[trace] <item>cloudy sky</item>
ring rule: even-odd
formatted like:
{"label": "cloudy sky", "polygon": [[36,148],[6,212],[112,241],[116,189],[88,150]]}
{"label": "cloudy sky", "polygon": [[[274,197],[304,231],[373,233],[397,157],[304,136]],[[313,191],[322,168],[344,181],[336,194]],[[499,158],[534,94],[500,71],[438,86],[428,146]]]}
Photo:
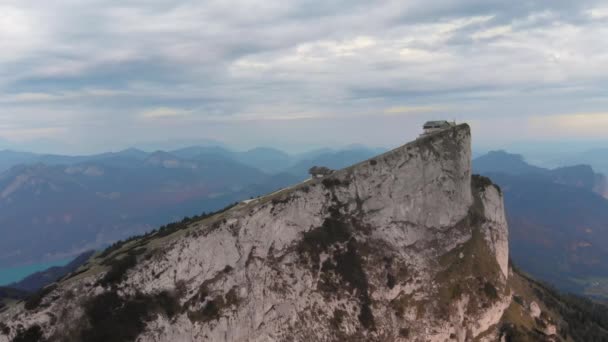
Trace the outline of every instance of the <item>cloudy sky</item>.
{"label": "cloudy sky", "polygon": [[608,135],[608,4],[599,1],[571,0],[534,1],[454,0],[411,1],[307,0],[288,1],[62,0],[47,1],[2,0],[0,8],[0,147],[24,147],[41,151],[92,152],[153,143],[184,144],[211,139],[241,148],[263,145],[295,150],[322,145],[361,143],[374,146],[393,146],[415,137],[425,119],[442,118],[471,122],[478,146],[492,146],[526,140],[600,140]]}

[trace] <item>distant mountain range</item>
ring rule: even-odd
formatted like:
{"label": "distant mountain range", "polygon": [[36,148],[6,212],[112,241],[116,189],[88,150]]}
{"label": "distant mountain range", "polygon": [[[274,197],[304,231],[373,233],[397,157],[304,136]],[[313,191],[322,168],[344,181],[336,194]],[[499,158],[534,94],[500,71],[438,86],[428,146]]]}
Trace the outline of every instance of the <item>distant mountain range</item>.
{"label": "distant mountain range", "polygon": [[[368,158],[383,151],[356,146],[345,150],[322,149],[294,156],[272,148],[258,148],[243,152],[232,151],[223,147],[201,146],[169,151],[146,152],[134,149],[88,156],[41,155],[6,151],[0,152],[0,167],[8,168],[0,174],[0,235],[0,267],[58,258],[73,257],[87,250],[100,248],[120,239],[145,232],[165,223],[204,212],[214,211],[231,203],[264,194],[308,178],[307,169],[316,164],[338,169]],[[608,298],[608,218],[607,179],[586,164],[550,169],[530,165],[520,156],[496,150],[473,160],[474,171],[488,176],[503,188],[511,232],[511,257],[522,269],[563,289]]]}
{"label": "distant mountain range", "polygon": [[569,154],[553,160],[552,163],[559,165],[588,164],[598,171],[605,174],[608,174],[608,148],[598,148],[577,153]]}
{"label": "distant mountain range", "polygon": [[0,267],[78,255],[86,250],[100,248],[114,241],[145,232],[162,224],[204,212],[214,211],[231,203],[260,195],[298,182],[308,177],[307,170],[314,165],[323,165],[335,168],[344,167],[377,154],[378,150],[356,147],[346,150],[320,150],[295,156],[272,148],[258,148],[243,152],[235,152],[222,147],[201,146],[169,151],[144,152],[136,149],[86,156],[43,155],[10,151],[0,151],[0,195],[0,261]]}
{"label": "distant mountain range", "polygon": [[41,163],[49,165],[69,165],[90,162],[98,162],[118,166],[130,166],[133,160],[144,160],[153,154],[164,153],[184,159],[203,159],[210,157],[229,159],[260,170],[267,173],[278,173],[292,169],[302,162],[313,162],[317,159],[331,159],[329,163],[334,163],[334,167],[339,167],[345,162],[350,161],[353,154],[357,159],[361,156],[367,157],[371,155],[384,152],[383,148],[370,148],[359,145],[353,145],[342,149],[335,149],[325,148],[297,154],[290,154],[274,148],[262,147],[255,148],[244,152],[234,151],[222,146],[194,146],[167,151],[147,152],[138,149],[132,148],[117,152],[110,152],[91,155],[74,156],[51,154],[40,154],[7,150],[0,150],[0,172],[5,171],[16,165]]}
{"label": "distant mountain range", "polygon": [[546,169],[527,164],[521,156],[507,153],[503,151],[496,151],[477,158],[473,162],[475,172],[488,176],[502,188],[505,198],[505,203],[510,229],[510,247],[512,260],[525,271],[540,279],[547,281],[564,290],[600,297],[608,298],[608,205],[605,176],[594,172],[590,166],[582,165],[552,169]]}

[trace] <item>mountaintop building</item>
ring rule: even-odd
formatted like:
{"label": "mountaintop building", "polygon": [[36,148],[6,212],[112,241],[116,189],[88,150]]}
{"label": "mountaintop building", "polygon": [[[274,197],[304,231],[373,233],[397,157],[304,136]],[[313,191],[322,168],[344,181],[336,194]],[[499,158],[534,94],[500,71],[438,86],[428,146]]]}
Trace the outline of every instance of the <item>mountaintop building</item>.
{"label": "mountaintop building", "polygon": [[439,121],[427,121],[423,126],[423,134],[420,136],[423,136],[437,132],[456,126],[456,125],[455,121],[437,120]]}

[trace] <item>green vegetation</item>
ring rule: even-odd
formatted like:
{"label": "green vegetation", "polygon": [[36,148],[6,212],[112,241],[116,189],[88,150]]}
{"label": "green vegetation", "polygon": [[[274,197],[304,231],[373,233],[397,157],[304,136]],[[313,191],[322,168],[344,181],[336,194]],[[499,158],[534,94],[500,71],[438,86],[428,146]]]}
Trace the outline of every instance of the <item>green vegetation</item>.
{"label": "green vegetation", "polygon": [[497,189],[499,193],[503,193],[501,189],[497,184],[493,183],[491,179],[481,175],[475,174],[473,175],[472,176],[472,186],[479,191],[482,191],[489,186],[493,186]]}
{"label": "green vegetation", "polygon": [[389,289],[393,289],[396,284],[396,279],[394,275],[390,273],[387,273],[387,286]]}
{"label": "green vegetation", "polygon": [[11,330],[5,323],[1,322],[0,323],[0,332],[4,334],[5,335],[9,335]]}
{"label": "green vegetation", "polygon": [[[445,315],[450,313],[453,301],[459,299],[463,293],[483,294],[485,296],[475,296],[475,300],[481,303],[490,303],[495,301],[499,298],[498,294],[501,290],[497,288],[497,282],[500,278],[500,268],[493,254],[487,245],[481,232],[474,222],[480,219],[479,213],[470,213],[463,224],[473,227],[471,238],[462,245],[440,257],[440,265],[442,269],[436,276],[436,283],[440,284],[439,291],[439,313]],[[470,305],[468,309],[473,309],[475,305]]]}
{"label": "green vegetation", "polygon": [[410,332],[409,328],[401,328],[399,331],[399,336],[405,338],[409,338]]}
{"label": "green vegetation", "polygon": [[570,294],[561,293],[550,286],[531,278],[512,265],[514,274],[510,281],[522,297],[514,295],[514,301],[505,315],[505,324],[502,329],[507,341],[538,341],[540,336],[537,330],[544,328],[544,322],[540,320],[524,319],[523,311],[527,311],[528,302],[535,301],[544,304],[547,310],[543,310],[541,316],[545,321],[548,317],[553,316],[552,322],[556,325],[558,335],[564,340],[599,342],[608,342],[608,307],[604,305],[585,298]]}
{"label": "green vegetation", "polygon": [[13,342],[39,342],[44,341],[43,337],[42,330],[39,325],[34,325],[25,330],[19,330],[13,340]]}
{"label": "green vegetation", "polygon": [[486,282],[484,286],[484,292],[486,296],[487,297],[493,300],[497,300],[499,298],[498,296],[498,292],[496,288],[492,283],[488,282]]}
{"label": "green vegetation", "polygon": [[68,274],[62,278],[58,280],[58,282],[62,282],[61,281],[70,279],[75,277],[86,272],[91,268],[88,267],[85,267],[78,269],[73,272]]}
{"label": "green vegetation", "polygon": [[122,298],[114,290],[94,297],[85,303],[85,314],[87,323],[81,331],[79,340],[93,342],[116,341],[114,342],[134,341],[143,330],[147,321],[154,319],[158,315],[164,315],[170,319],[180,311],[179,303],[173,294],[165,291],[155,295],[147,295],[139,294],[130,297]]}
{"label": "green vegetation", "polygon": [[107,260],[106,264],[110,266],[110,270],[107,272],[103,278],[98,281],[99,285],[106,286],[118,283],[123,280],[124,276],[128,270],[136,265],[137,259],[134,253],[126,253],[128,254],[120,258],[116,258]]}
{"label": "green vegetation", "polygon": [[325,187],[330,188],[341,186],[347,186],[351,183],[350,182],[346,180],[341,180],[335,177],[326,177],[328,178],[323,178],[322,183]]}
{"label": "green vegetation", "polygon": [[499,332],[500,336],[504,337],[504,342],[524,342],[547,341],[543,334],[535,330],[526,330],[521,328],[514,324],[506,324],[501,327]]}
{"label": "green vegetation", "polygon": [[[219,319],[223,311],[239,304],[240,300],[238,296],[236,287],[234,287],[228,291],[225,295],[218,295],[212,298],[209,298],[210,296],[209,292],[204,283],[199,290],[198,294],[184,305],[183,311],[194,304],[196,302],[201,302],[204,304],[201,310],[188,310],[187,315],[191,322],[208,322]],[[223,273],[225,274],[231,271],[227,268]]]}
{"label": "green vegetation", "polygon": [[[193,224],[200,221],[223,213],[229,210],[239,203],[234,203],[215,212],[209,213],[205,213],[191,217],[186,217],[180,221],[165,225],[146,234],[142,235],[133,236],[125,240],[118,241],[107,248],[96,257],[97,261],[101,259],[101,264],[111,268],[108,272],[98,283],[103,286],[109,286],[118,283],[122,281],[126,272],[137,264],[138,255],[146,253],[145,258],[153,256],[151,252],[147,253],[146,244],[153,239],[161,238],[172,234],[181,230],[185,230]],[[88,265],[88,267],[83,267],[78,271],[69,275],[65,279],[69,279],[86,272],[93,268],[96,265]],[[218,222],[215,222],[213,227],[217,227]],[[134,242],[126,248],[124,247],[131,242]]]}
{"label": "green vegetation", "polygon": [[559,333],[565,337],[569,336],[576,341],[587,341],[592,342],[597,341],[608,342],[608,308],[604,305],[594,302],[589,299],[569,294],[562,294],[549,286],[529,279],[534,283],[535,294],[540,298],[550,310],[559,313],[566,323],[558,328]]}
{"label": "green vegetation", "polygon": [[334,309],[333,317],[330,321],[330,323],[335,329],[339,329],[347,314],[344,310],[338,309]]}
{"label": "green vegetation", "polygon": [[47,295],[57,288],[57,284],[52,284],[42,289],[28,297],[24,305],[26,310],[33,310],[39,307],[42,302],[42,301],[46,295]]}
{"label": "green vegetation", "polygon": [[371,309],[371,301],[367,276],[363,268],[363,260],[360,254],[361,247],[354,235],[354,218],[343,216],[339,210],[339,206],[330,209],[330,217],[325,219],[323,225],[305,233],[298,246],[298,251],[303,260],[313,268],[318,267],[321,253],[328,253],[333,251],[332,258],[326,260],[323,264],[321,269],[322,273],[320,281],[319,288],[328,294],[335,293],[345,288],[352,293],[357,293],[360,304],[360,312],[358,318],[363,327],[369,330],[375,330],[375,323],[373,313]]}
{"label": "green vegetation", "polygon": [[346,242],[352,235],[350,229],[350,227],[337,217],[337,213],[335,213],[330,217],[325,219],[322,226],[304,233],[304,237],[298,246],[298,252],[301,254],[306,254],[310,256],[313,263],[318,265],[320,253],[328,250],[330,246],[337,243]]}
{"label": "green vegetation", "polygon": [[202,310],[188,312],[188,318],[193,322],[207,322],[219,319],[221,311],[225,304],[224,298],[222,296],[218,296],[208,301],[203,307]]}
{"label": "green vegetation", "polygon": [[468,314],[474,314],[478,307],[486,307],[499,299],[500,295],[505,289],[501,281],[502,275],[495,255],[488,245],[481,227],[485,220],[485,209],[479,193],[492,183],[488,178],[480,176],[473,176],[471,185],[474,201],[467,216],[457,224],[456,228],[465,231],[470,231],[471,237],[468,241],[444,254],[439,259],[439,265],[440,269],[435,276],[435,281],[438,285],[438,305],[435,309],[437,314],[446,316],[455,310],[453,303],[465,294],[476,294],[471,296],[471,303],[467,306]]}
{"label": "green vegetation", "polygon": [[170,235],[180,230],[186,229],[192,224],[207,218],[220,214],[229,210],[239,203],[235,202],[217,211],[208,213],[205,212],[201,214],[190,217],[185,217],[180,221],[167,224],[155,229],[148,233],[141,235],[132,236],[127,239],[117,241],[103,251],[97,258],[104,258],[108,256],[112,253],[118,250],[131,241],[139,240],[143,244],[153,237],[162,237]]}

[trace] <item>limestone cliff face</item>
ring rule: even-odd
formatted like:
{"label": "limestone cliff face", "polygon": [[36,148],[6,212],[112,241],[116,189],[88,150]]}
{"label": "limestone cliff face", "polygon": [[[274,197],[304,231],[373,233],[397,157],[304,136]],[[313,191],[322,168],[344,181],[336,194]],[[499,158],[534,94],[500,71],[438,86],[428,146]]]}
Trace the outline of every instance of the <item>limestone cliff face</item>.
{"label": "limestone cliff face", "polygon": [[[32,326],[40,327],[39,333],[49,340],[95,340],[112,317],[126,315],[133,310],[139,323],[123,340],[156,341],[453,341],[494,340],[498,338],[498,323],[512,300],[508,285],[508,232],[500,190],[485,178],[471,176],[471,135],[468,125],[461,125],[416,141],[321,179],[315,179],[233,208],[164,237],[152,236],[128,244],[108,255],[92,260],[82,273],[60,283],[41,299],[39,305],[28,310],[18,305],[1,314],[6,329],[0,330],[0,342],[7,341]],[[106,265],[121,264],[123,272],[110,284]]]}

